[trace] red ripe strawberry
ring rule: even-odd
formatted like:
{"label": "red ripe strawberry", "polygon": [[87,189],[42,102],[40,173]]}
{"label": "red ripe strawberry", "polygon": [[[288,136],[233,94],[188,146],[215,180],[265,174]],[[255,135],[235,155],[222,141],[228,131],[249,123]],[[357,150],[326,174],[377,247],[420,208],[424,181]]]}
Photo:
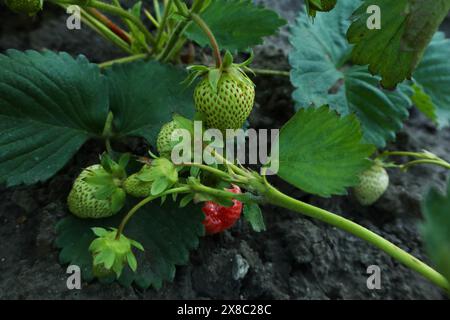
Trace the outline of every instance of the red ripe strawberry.
{"label": "red ripe strawberry", "polygon": [[[231,228],[240,217],[242,210],[243,206],[242,202],[235,199],[233,199],[233,205],[230,207],[225,207],[211,201],[205,203],[202,209],[206,216],[203,222],[207,234],[214,234],[219,233],[227,229]],[[233,185],[233,189],[225,189],[233,193],[240,194],[242,190],[237,186]]]}

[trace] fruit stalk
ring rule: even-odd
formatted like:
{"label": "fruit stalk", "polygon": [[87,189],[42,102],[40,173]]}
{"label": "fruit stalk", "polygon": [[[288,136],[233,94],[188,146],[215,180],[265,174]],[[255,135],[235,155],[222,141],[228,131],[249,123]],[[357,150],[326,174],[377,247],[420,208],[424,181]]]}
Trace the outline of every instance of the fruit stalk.
{"label": "fruit stalk", "polygon": [[379,155],[378,158],[382,158],[390,156],[402,156],[415,158],[420,160],[415,160],[399,165],[395,165],[405,170],[412,166],[422,164],[431,164],[435,165],[440,166],[446,169],[450,169],[450,163],[431,153],[425,151],[423,152],[396,151],[386,151]]}
{"label": "fruit stalk", "polygon": [[128,222],[138,210],[144,206],[148,203],[160,197],[162,197],[171,194],[185,193],[190,191],[190,187],[178,187],[180,188],[175,188],[167,191],[161,194],[154,196],[149,196],[146,198],[142,200],[132,208],[122,220],[117,231],[116,236],[116,240],[120,239],[121,234],[122,234],[125,227]]}
{"label": "fruit stalk", "polygon": [[251,70],[257,75],[262,75],[277,76],[286,77],[290,77],[290,73],[289,71],[277,70],[266,69],[252,68]]}
{"label": "fruit stalk", "polygon": [[295,199],[284,194],[272,186],[267,184],[266,200],[270,203],[305,215],[322,221],[354,235],[372,244],[409,268],[419,273],[433,283],[449,292],[450,286],[445,277],[432,268],[408,253],[382,237],[362,226],[349,220],[325,210],[308,204]]}
{"label": "fruit stalk", "polygon": [[195,13],[191,13],[190,17],[191,17],[194,22],[200,27],[207,36],[209,40],[212,47],[215,60],[216,63],[216,67],[219,68],[222,66],[222,60],[220,52],[220,49],[216,39],[213,33],[209,27],[206,23],[200,16]]}

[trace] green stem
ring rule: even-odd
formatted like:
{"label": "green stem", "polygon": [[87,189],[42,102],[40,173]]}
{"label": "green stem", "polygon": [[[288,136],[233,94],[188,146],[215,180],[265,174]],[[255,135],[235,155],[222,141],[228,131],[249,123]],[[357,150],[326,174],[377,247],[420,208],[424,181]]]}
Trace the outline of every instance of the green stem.
{"label": "green stem", "polygon": [[[101,36],[129,54],[132,54],[132,51],[127,43],[94,17],[84,10],[82,8],[81,13],[81,17],[82,21]],[[67,10],[68,4],[54,3]]]}
{"label": "green stem", "polygon": [[113,125],[114,114],[110,111],[107,116],[102,134],[103,137],[107,138],[111,137],[113,129],[112,127]]}
{"label": "green stem", "polygon": [[164,12],[161,23],[160,22],[159,26],[155,42],[155,51],[158,52],[160,43],[162,38],[163,33],[164,35],[164,30],[166,26],[171,9],[172,11],[173,0],[169,0],[167,4],[164,9]]}
{"label": "green stem", "polygon": [[[181,36],[189,26],[193,22],[189,19],[185,19],[179,22],[170,36],[168,41],[163,51],[157,58],[158,61],[167,62],[171,59],[173,55],[175,50],[177,49],[176,45],[177,45],[179,41]],[[195,1],[191,9],[191,13],[198,13],[202,8],[205,0],[199,0]],[[184,12],[180,12],[180,14],[184,15]]]}
{"label": "green stem", "polygon": [[124,229],[129,220],[130,220],[137,211],[148,203],[160,197],[176,193],[185,193],[190,191],[190,187],[181,187],[172,189],[166,191],[159,195],[153,196],[149,196],[141,201],[132,208],[122,220],[117,231],[115,240],[118,240],[123,232]]}
{"label": "green stem", "polygon": [[185,10],[185,8],[180,0],[174,0],[175,4],[176,8],[177,6],[178,13],[186,17],[187,18],[189,14],[189,12]]}
{"label": "green stem", "polygon": [[196,184],[190,186],[192,190],[198,192],[203,193],[222,198],[236,199],[245,202],[253,201],[255,197],[249,197],[248,194],[243,193],[241,194],[237,194],[229,191],[221,190],[205,186],[205,185],[200,184]]}
{"label": "green stem", "polygon": [[157,60],[164,62],[168,62],[168,61],[172,55],[174,48],[178,41],[180,37],[191,23],[192,22],[186,19],[187,20],[180,21],[175,28],[168,41],[163,51],[157,58]]}
{"label": "green stem", "polygon": [[209,172],[227,181],[232,181],[233,179],[228,174],[223,171],[203,164],[193,163],[183,163],[179,165],[181,166],[196,167]]}
{"label": "green stem", "polygon": [[251,68],[252,71],[257,75],[264,75],[275,76],[290,77],[290,73],[289,71],[273,70],[269,69],[265,69]]}
{"label": "green stem", "polygon": [[222,58],[220,53],[220,49],[216,39],[213,33],[209,27],[206,23],[200,16],[195,13],[191,13],[190,17],[191,17],[194,22],[198,25],[207,36],[210,42],[213,52],[214,58],[216,63],[216,67],[219,68],[222,66]]}
{"label": "green stem", "polygon": [[370,243],[376,247],[382,250],[409,268],[416,271],[435,284],[448,291],[450,288],[449,284],[445,277],[421,261],[416,258],[375,233],[351,221],[333,213],[297,200],[282,193],[270,185],[267,185],[268,189],[265,195],[269,203],[294,211],[319,220],[334,226],[340,229],[348,232]]}
{"label": "green stem", "polygon": [[424,159],[429,159],[429,156],[424,153],[415,152],[403,151],[386,151],[379,155],[378,158],[381,158],[389,156],[406,156]]}
{"label": "green stem", "polygon": [[149,56],[147,55],[149,54],[135,54],[137,55],[133,55],[125,57],[112,60],[101,63],[99,65],[100,68],[106,68],[110,67],[115,64],[127,63],[132,62],[138,60],[144,59]]}
{"label": "green stem", "polygon": [[161,12],[159,4],[159,0],[153,0],[153,4],[154,8],[157,21],[160,22],[161,20]]}
{"label": "green stem", "polygon": [[96,0],[82,1],[84,0],[47,0],[59,4],[74,4],[78,5],[82,7],[90,7],[98,9],[111,14],[119,16],[124,19],[128,20],[135,24],[145,36],[148,42],[154,45],[155,43],[155,39],[139,18],[135,17],[134,15],[127,11],[114,5],[109,4]]}
{"label": "green stem", "polygon": [[420,159],[422,160],[417,160],[411,161],[400,166],[402,169],[406,169],[412,166],[422,164],[433,164],[450,170],[450,164],[444,161],[440,160],[424,159]]}
{"label": "green stem", "polygon": [[111,146],[111,142],[110,140],[113,134],[113,121],[114,117],[112,112],[109,112],[106,120],[102,135],[105,139],[105,143],[107,152],[110,156],[111,155],[113,154],[113,150]]}
{"label": "green stem", "polygon": [[403,156],[416,158],[420,160],[411,161],[401,165],[396,165],[401,168],[406,169],[414,165],[425,164],[432,164],[440,166],[447,169],[450,169],[450,163],[449,163],[443,159],[432,154],[427,153],[423,152],[421,153],[417,152],[399,151],[386,151],[381,154],[377,157],[378,159],[390,156]]}

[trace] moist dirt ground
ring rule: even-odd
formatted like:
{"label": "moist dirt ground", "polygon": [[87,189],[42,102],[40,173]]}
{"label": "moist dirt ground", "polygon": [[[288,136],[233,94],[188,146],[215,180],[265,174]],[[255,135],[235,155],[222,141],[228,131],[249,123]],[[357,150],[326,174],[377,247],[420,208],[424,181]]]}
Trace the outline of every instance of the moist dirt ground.
{"label": "moist dirt ground", "polygon": [[[189,266],[178,267],[174,283],[167,283],[160,291],[121,287],[116,284],[83,283],[82,290],[67,290],[65,268],[58,265],[58,251],[54,246],[54,225],[62,217],[68,214],[65,201],[73,180],[82,168],[96,161],[102,146],[94,142],[88,142],[68,165],[49,181],[39,185],[6,189],[0,186],[0,299],[446,299],[446,294],[419,275],[402,266],[382,252],[356,238],[327,225],[302,217],[295,213],[269,206],[263,208],[267,232],[253,233],[246,223],[240,222],[232,229],[220,235],[203,238],[198,249],[192,252]],[[420,202],[423,194],[431,184],[444,189],[447,172],[437,167],[425,166],[412,168],[407,174],[394,170],[389,170],[391,182],[388,191],[375,205],[367,208],[359,206],[352,197],[317,198],[303,193],[278,180],[272,180],[284,192],[349,218],[382,235],[397,245],[421,259],[427,261],[418,227],[421,221]],[[0,5],[0,52],[10,49],[48,49],[86,55],[94,63],[119,57],[123,54],[86,27],[78,31],[70,31],[65,28],[65,14],[57,8],[50,8],[34,19],[14,15]],[[258,76],[255,80],[257,87],[256,105],[250,119],[250,126],[257,128],[280,128],[294,113],[294,105],[291,99],[292,88],[288,78]],[[413,109],[404,129],[398,133],[396,143],[390,145],[390,149],[418,151],[426,149],[450,160],[450,130],[437,131],[431,123]],[[287,54],[289,50],[286,27],[278,37],[273,37],[256,50],[255,66],[288,70]],[[292,0],[274,1],[264,0],[292,23],[299,8],[299,2]],[[371,264],[381,267],[381,290],[369,290],[366,285],[367,269]],[[449,36],[450,24],[447,20],[442,26]],[[245,270],[248,264],[248,271],[239,273],[240,279],[236,280],[237,270]]]}

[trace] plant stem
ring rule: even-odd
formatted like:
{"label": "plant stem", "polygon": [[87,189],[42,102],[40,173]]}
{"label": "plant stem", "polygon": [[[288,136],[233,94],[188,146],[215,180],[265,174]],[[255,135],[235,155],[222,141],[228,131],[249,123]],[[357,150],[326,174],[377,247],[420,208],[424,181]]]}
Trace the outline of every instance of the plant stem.
{"label": "plant stem", "polygon": [[213,54],[215,59],[217,69],[218,67],[219,69],[222,65],[222,58],[220,53],[220,49],[216,39],[213,33],[209,27],[206,23],[200,16],[195,13],[191,13],[190,17],[191,17],[194,22],[200,27],[207,36],[210,42],[211,46],[213,50]]}
{"label": "plant stem", "polygon": [[265,69],[251,68],[252,71],[257,75],[266,75],[275,76],[290,77],[290,72],[288,71],[275,70]]}
{"label": "plant stem", "polygon": [[403,169],[406,169],[412,166],[422,164],[432,164],[440,166],[447,169],[450,169],[450,163],[439,157],[433,154],[424,152],[420,153],[419,152],[397,151],[386,151],[378,156],[377,159],[389,156],[404,156],[416,158],[421,160],[416,160],[408,162],[397,166]]}
{"label": "plant stem", "polygon": [[112,149],[110,140],[113,133],[113,122],[114,116],[112,112],[109,112],[106,120],[102,135],[105,139],[105,143],[106,149],[108,154],[111,155],[113,154],[113,149]]}
{"label": "plant stem", "polygon": [[[132,52],[127,42],[126,42],[110,29],[86,11],[82,9],[81,12],[81,17],[82,21],[101,36],[129,54],[132,54]],[[68,4],[54,3],[67,10]]]}
{"label": "plant stem", "polygon": [[127,11],[114,5],[109,4],[96,0],[82,1],[84,0],[48,0],[48,1],[61,4],[74,4],[78,5],[82,7],[90,7],[98,9],[105,12],[119,16],[124,19],[128,20],[135,24],[145,36],[148,42],[154,45],[155,43],[155,39],[139,18],[135,17],[134,15]]}
{"label": "plant stem", "polygon": [[[167,62],[170,60],[173,55],[181,36],[189,26],[193,22],[189,18],[179,22],[170,36],[165,48],[161,54],[157,58],[158,61]],[[205,0],[196,0],[193,5],[190,12],[193,13],[198,13],[202,8]],[[181,12],[179,13],[183,15],[185,13]]]}
{"label": "plant stem", "polygon": [[380,158],[388,156],[407,156],[412,157],[425,159],[429,159],[429,156],[423,153],[418,152],[400,151],[386,151],[379,155],[378,158]]}
{"label": "plant stem", "polygon": [[158,52],[160,43],[165,30],[166,24],[167,23],[170,12],[172,10],[173,0],[169,0],[167,4],[164,9],[164,13],[160,24],[158,30],[155,42],[155,51]]}
{"label": "plant stem", "polygon": [[115,34],[127,43],[131,44],[130,36],[126,32],[104,15],[96,9],[91,8],[87,10],[90,14],[96,18],[107,27]]}
{"label": "plant stem", "polygon": [[157,21],[160,22],[161,20],[161,12],[159,4],[159,0],[153,0],[153,4],[154,8]]}
{"label": "plant stem", "polygon": [[450,164],[444,161],[440,160],[424,159],[420,159],[422,160],[417,160],[411,161],[400,166],[402,169],[406,169],[414,165],[425,164],[433,164],[450,170]]}
{"label": "plant stem", "polygon": [[104,63],[99,64],[99,67],[102,68],[106,68],[110,67],[115,64],[127,63],[132,62],[138,60],[144,59],[149,56],[146,54],[135,54],[137,55],[133,55],[125,57],[112,60],[103,62]]}
{"label": "plant stem", "polygon": [[449,284],[445,277],[421,261],[382,237],[371,231],[351,221],[333,213],[297,200],[282,193],[270,185],[267,185],[268,189],[265,195],[269,203],[294,211],[319,220],[334,226],[340,229],[348,232],[370,243],[376,247],[382,250],[409,268],[416,271],[435,284],[448,291],[450,290]]}
{"label": "plant stem", "polygon": [[145,198],[133,207],[122,220],[117,231],[115,239],[118,240],[123,232],[124,229],[129,220],[130,220],[137,211],[148,203],[160,197],[176,193],[185,193],[190,191],[190,187],[180,187],[172,189],[166,191],[161,194],[154,196],[152,195]]}
{"label": "plant stem", "polygon": [[220,170],[203,164],[193,163],[183,163],[179,165],[181,166],[196,167],[214,174],[219,177],[227,181],[231,181],[233,179],[228,174],[223,171]]}
{"label": "plant stem", "polygon": [[173,51],[174,48],[178,41],[180,37],[191,23],[191,21],[186,19],[186,20],[181,21],[178,23],[170,37],[168,42],[162,53],[157,57],[157,60],[164,62],[168,62],[168,61],[172,55]]}
{"label": "plant stem", "polygon": [[159,29],[159,24],[158,22],[151,14],[147,9],[144,9],[144,12],[147,17],[154,26],[158,29]]}
{"label": "plant stem", "polygon": [[237,194],[229,191],[221,190],[205,186],[205,185],[200,184],[196,184],[190,186],[192,190],[197,192],[204,193],[218,197],[233,199],[235,199],[239,200],[243,202],[253,201],[254,197],[250,197],[246,194],[245,193],[241,194]]}

